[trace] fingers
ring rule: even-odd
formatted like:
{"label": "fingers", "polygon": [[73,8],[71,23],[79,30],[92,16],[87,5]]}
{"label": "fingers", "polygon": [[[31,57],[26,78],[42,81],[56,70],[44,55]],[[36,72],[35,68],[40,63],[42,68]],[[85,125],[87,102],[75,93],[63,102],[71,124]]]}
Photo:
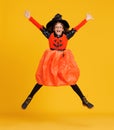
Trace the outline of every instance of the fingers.
{"label": "fingers", "polygon": [[87,14],[86,17],[87,22],[89,20],[94,20],[93,16],[91,14]]}
{"label": "fingers", "polygon": [[30,17],[30,12],[26,10],[24,16],[25,14],[25,17],[29,19]]}

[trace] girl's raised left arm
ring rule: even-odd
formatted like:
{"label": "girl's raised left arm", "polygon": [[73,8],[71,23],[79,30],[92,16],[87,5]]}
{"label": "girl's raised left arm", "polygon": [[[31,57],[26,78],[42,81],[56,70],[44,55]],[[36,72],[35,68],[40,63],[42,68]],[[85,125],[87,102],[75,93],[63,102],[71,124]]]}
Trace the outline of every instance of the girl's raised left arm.
{"label": "girl's raised left arm", "polygon": [[81,21],[78,25],[73,28],[72,29],[72,30],[67,33],[67,38],[70,39],[75,33],[76,32],[84,25],[90,20],[94,19],[93,18],[90,14],[87,14],[85,19]]}

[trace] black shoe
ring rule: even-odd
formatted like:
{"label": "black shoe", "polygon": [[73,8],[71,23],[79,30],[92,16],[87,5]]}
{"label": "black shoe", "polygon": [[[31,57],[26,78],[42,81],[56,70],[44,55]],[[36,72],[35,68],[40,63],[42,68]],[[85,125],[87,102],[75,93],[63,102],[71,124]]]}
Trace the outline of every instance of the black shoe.
{"label": "black shoe", "polygon": [[83,96],[82,101],[83,105],[89,107],[87,108],[91,108],[95,106],[94,105],[87,101],[88,100],[84,97]]}
{"label": "black shoe", "polygon": [[31,97],[27,97],[27,99],[25,101],[22,105],[22,109],[26,109],[26,108],[31,101],[33,99]]}

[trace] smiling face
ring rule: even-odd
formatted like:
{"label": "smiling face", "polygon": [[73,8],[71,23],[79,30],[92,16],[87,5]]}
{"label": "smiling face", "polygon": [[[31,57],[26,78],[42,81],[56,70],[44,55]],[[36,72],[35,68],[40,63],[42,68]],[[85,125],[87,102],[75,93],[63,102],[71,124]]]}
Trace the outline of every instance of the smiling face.
{"label": "smiling face", "polygon": [[63,23],[57,22],[54,27],[54,30],[55,34],[59,36],[62,35],[62,34],[64,30],[64,28],[62,24]]}

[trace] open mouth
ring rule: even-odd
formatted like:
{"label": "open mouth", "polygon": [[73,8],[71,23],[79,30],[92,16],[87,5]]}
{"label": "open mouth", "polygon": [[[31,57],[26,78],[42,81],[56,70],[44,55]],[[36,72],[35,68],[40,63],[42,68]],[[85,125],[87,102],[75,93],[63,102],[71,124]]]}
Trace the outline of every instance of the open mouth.
{"label": "open mouth", "polygon": [[57,30],[58,33],[62,31],[58,30]]}
{"label": "open mouth", "polygon": [[57,30],[56,33],[61,33],[62,31],[61,30]]}

